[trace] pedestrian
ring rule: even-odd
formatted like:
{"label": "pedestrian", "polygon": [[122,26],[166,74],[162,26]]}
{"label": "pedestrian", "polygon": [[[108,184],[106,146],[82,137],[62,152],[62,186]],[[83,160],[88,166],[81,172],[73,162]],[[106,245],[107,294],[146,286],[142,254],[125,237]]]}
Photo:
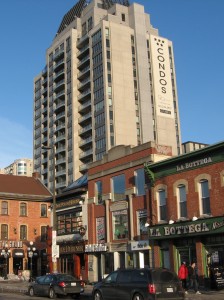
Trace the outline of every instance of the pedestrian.
{"label": "pedestrian", "polygon": [[193,288],[196,294],[201,294],[198,289],[198,272],[197,267],[195,262],[192,262],[188,269],[188,273],[190,282],[190,288]]}
{"label": "pedestrian", "polygon": [[182,262],[182,263],[178,271],[178,276],[182,283],[182,286],[185,291],[186,294],[188,294],[187,289],[187,283],[188,273],[188,269],[186,265],[186,262]]}

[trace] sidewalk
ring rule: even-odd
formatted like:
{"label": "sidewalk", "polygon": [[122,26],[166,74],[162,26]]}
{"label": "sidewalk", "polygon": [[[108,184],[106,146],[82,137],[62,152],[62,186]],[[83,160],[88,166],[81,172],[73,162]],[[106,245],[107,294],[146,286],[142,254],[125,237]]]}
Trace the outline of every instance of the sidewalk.
{"label": "sidewalk", "polygon": [[19,293],[23,294],[27,293],[28,289],[29,282],[25,281],[17,280],[4,280],[0,281],[0,293],[10,292],[13,293]]}

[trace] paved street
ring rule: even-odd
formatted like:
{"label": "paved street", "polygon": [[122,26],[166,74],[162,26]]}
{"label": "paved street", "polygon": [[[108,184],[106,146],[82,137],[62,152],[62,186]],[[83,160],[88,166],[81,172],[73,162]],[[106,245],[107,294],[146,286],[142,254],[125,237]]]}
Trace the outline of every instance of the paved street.
{"label": "paved street", "polygon": [[[27,293],[28,283],[26,282],[18,282],[2,281],[4,282],[0,282],[0,300],[22,300],[20,299],[27,300],[45,300],[50,298],[44,297],[30,297]],[[193,291],[189,291],[189,295],[188,293],[185,298],[187,300],[211,300],[211,298],[213,298],[212,300],[223,300],[224,298],[224,289],[219,291],[201,290],[201,294],[200,295],[196,295]],[[80,296],[80,300],[88,300],[92,299],[91,295],[92,287],[91,285],[87,285],[85,288],[85,292],[84,294]]]}
{"label": "paved street", "polygon": [[[214,291],[210,292],[202,292],[202,294],[200,295],[190,294],[186,295],[186,300],[196,300],[194,299],[201,300],[207,300],[213,298],[213,300],[223,300],[224,298],[224,291],[221,291],[217,292]],[[44,297],[31,297],[27,295],[14,293],[1,293],[0,291],[0,300],[46,300],[50,298]],[[80,300],[84,300],[91,299],[91,296],[89,295],[81,295]]]}

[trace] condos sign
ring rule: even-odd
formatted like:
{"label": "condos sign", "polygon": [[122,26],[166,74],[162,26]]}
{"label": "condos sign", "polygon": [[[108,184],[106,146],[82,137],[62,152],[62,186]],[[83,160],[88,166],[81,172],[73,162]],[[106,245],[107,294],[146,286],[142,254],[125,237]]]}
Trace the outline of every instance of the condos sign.
{"label": "condos sign", "polygon": [[156,103],[157,114],[161,116],[170,118],[174,118],[173,98],[172,91],[171,73],[168,46],[168,42],[166,39],[156,36],[151,35],[150,38],[151,43],[152,65],[153,66],[152,71],[154,82],[155,103]]}

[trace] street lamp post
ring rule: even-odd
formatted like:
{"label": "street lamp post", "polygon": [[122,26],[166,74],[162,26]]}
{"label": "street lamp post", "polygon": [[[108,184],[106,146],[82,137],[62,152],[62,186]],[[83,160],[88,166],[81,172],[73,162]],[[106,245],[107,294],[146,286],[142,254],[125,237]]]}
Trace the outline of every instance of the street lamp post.
{"label": "street lamp post", "polygon": [[27,248],[28,252],[28,256],[30,259],[30,281],[32,281],[33,265],[33,257],[34,253],[36,250],[36,249],[33,245],[33,241],[30,241],[30,247]]}
{"label": "street lamp post", "polygon": [[145,227],[147,228],[148,237],[149,245],[151,248],[151,265],[154,269],[155,266],[155,262],[154,249],[154,239],[150,239],[149,231],[150,223],[148,221],[145,223]]}
{"label": "street lamp post", "polygon": [[47,150],[52,150],[53,158],[53,162],[52,166],[53,170],[53,187],[52,191],[53,195],[53,205],[52,209],[53,217],[52,224],[53,222],[52,231],[52,261],[53,273],[57,273],[57,259],[54,254],[57,246],[56,245],[57,228],[56,215],[56,195],[55,176],[55,145],[51,145],[53,146],[42,146],[42,149]]}
{"label": "street lamp post", "polygon": [[4,279],[5,279],[9,278],[7,277],[8,267],[8,258],[10,254],[11,250],[9,249],[8,244],[5,244],[5,245],[2,250],[1,255],[4,256],[5,260],[5,274]]}

